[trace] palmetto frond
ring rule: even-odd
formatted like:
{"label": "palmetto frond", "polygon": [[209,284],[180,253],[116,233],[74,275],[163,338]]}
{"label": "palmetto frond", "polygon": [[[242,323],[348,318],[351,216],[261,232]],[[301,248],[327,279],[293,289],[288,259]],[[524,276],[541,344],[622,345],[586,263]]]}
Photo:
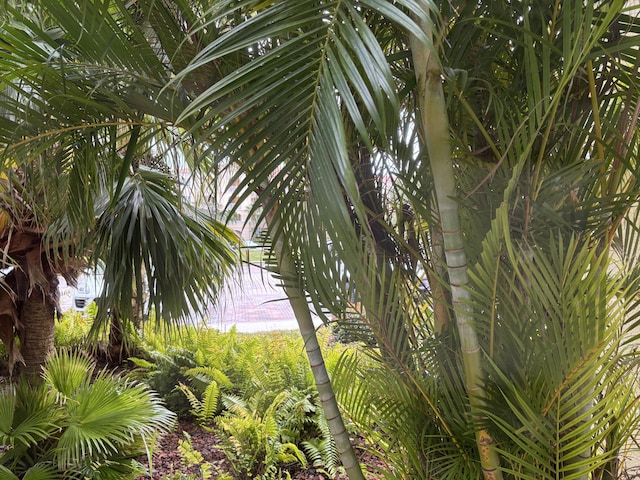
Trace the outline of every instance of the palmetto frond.
{"label": "palmetto frond", "polygon": [[[145,451],[141,440],[170,429],[175,421],[175,415],[164,408],[159,399],[147,386],[131,382],[102,371],[93,376],[93,365],[79,354],[63,352],[51,357],[51,371],[45,368],[42,382],[36,385],[23,381],[11,390],[3,391],[0,402],[5,409],[7,422],[2,429],[3,443],[14,446],[0,457],[0,463],[16,473],[24,473],[25,477],[40,472],[72,475],[81,474],[85,478],[113,478],[133,471],[131,459]],[[71,379],[64,378],[71,372]]]}
{"label": "palmetto frond", "polygon": [[[3,390],[0,399],[0,405],[3,415],[1,435],[3,444],[13,446],[10,451],[4,453],[2,457],[4,466],[13,461],[20,462],[24,459],[20,457],[35,443],[46,440],[56,431],[56,423],[61,416],[50,408],[54,397],[43,389],[32,391],[24,382],[17,385],[9,387]],[[29,402],[25,403],[25,398],[29,398]]]}
{"label": "palmetto frond", "polygon": [[29,468],[21,478],[17,476],[4,466],[0,465],[0,472],[6,480],[24,480],[55,480],[59,474],[56,470],[56,468],[48,463],[43,463],[41,464],[37,464]]}

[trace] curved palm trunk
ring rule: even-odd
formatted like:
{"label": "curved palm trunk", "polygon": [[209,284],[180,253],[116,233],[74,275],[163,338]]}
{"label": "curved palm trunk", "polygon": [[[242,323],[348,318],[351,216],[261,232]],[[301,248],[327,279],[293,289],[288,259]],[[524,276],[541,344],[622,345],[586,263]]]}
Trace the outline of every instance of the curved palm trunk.
{"label": "curved palm trunk", "polygon": [[399,302],[397,298],[392,298],[387,294],[391,289],[391,283],[395,281],[393,277],[393,267],[389,260],[395,253],[395,245],[387,230],[388,226],[381,221],[384,217],[384,209],[381,199],[382,195],[376,183],[371,156],[366,149],[362,148],[360,153],[357,148],[349,155],[358,159],[358,186],[368,219],[368,227],[371,232],[374,243],[376,270],[381,273],[371,287],[377,292],[372,296],[365,295],[361,299],[364,309],[374,321],[375,336],[384,357],[387,361],[389,366],[394,368],[398,364],[412,366],[413,362],[411,357],[410,334],[403,318],[397,318],[390,312],[397,311],[392,304]]}
{"label": "curved palm trunk", "polygon": [[[468,283],[467,264],[455,190],[455,181],[451,157],[449,126],[441,78],[441,68],[435,52],[413,35],[410,43],[417,81],[419,108],[418,119],[421,136],[427,147],[434,181],[436,197],[440,218],[447,268],[448,272],[456,326],[459,334],[467,390],[470,400],[472,418],[476,419],[480,417],[478,409],[484,398],[484,383],[481,353],[476,331],[469,313],[469,294],[465,287]],[[485,430],[480,428],[476,433],[476,442],[485,479],[502,479],[502,474],[499,468],[499,457],[495,449],[493,437]],[[433,37],[431,27],[423,23],[423,30],[429,39]]]}
{"label": "curved palm trunk", "polygon": [[[56,307],[51,302],[48,295],[39,287],[34,287],[24,300],[20,318],[19,336],[21,347],[21,353],[25,364],[21,370],[24,374],[35,377],[39,374],[49,355],[54,352],[55,315]],[[53,278],[51,280],[57,289],[57,279]]]}
{"label": "curved palm trunk", "polygon": [[[326,367],[307,300],[303,290],[294,279],[297,279],[297,272],[292,258],[281,237],[275,242],[274,249],[278,263],[279,272],[283,279],[284,289],[291,306],[294,312],[303,341],[323,410],[331,433],[339,453],[341,462],[350,480],[366,480],[356,456],[343,420]],[[276,217],[276,213],[272,211],[267,215],[269,231],[273,232],[278,231],[279,222]]]}

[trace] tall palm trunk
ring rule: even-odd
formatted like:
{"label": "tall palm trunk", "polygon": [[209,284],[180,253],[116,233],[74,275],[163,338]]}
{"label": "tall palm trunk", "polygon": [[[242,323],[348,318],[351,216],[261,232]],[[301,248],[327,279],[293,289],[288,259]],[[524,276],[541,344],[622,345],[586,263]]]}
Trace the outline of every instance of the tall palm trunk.
{"label": "tall palm trunk", "polygon": [[[466,288],[468,283],[467,264],[457,202],[455,200],[455,181],[451,155],[449,125],[441,79],[442,69],[435,55],[435,46],[430,47],[412,35],[411,48],[417,82],[419,108],[418,119],[421,136],[428,150],[440,219],[447,267],[456,324],[459,335],[467,390],[470,400],[471,416],[475,421],[480,417],[479,408],[484,398],[484,384],[481,352],[476,332],[469,311],[469,294]],[[502,474],[499,468],[499,458],[494,446],[495,442],[489,433],[483,429],[477,429],[476,434],[476,442],[485,479],[502,479]],[[430,26],[423,22],[422,26],[427,38],[434,38]]]}
{"label": "tall palm trunk", "polygon": [[[340,460],[350,480],[364,480],[365,478],[347,432],[326,367],[307,300],[304,291],[299,285],[297,280],[298,276],[290,251],[281,235],[273,235],[277,238],[273,247],[276,255],[279,272],[283,279],[284,289],[297,321],[310,365],[325,417],[339,453]],[[270,233],[278,232],[280,224],[277,215],[276,209],[272,208],[266,216]]]}

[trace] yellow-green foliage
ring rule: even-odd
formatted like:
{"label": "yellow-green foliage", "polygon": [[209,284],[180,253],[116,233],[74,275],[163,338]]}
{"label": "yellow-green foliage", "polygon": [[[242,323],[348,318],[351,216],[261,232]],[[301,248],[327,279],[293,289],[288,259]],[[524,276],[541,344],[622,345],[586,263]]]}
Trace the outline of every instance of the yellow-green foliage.
{"label": "yellow-green foliage", "polygon": [[55,340],[56,346],[74,346],[84,342],[91,327],[93,317],[85,315],[77,311],[69,310],[59,319],[56,325],[55,336]]}
{"label": "yellow-green foliage", "polygon": [[[143,346],[147,351],[165,355],[173,355],[177,352],[188,351],[191,358],[198,367],[204,367],[210,371],[208,375],[202,370],[194,370],[185,373],[192,375],[196,373],[209,376],[223,388],[227,387],[234,391],[250,389],[257,381],[261,386],[278,387],[272,383],[280,381],[280,385],[308,385],[313,383],[304,348],[304,344],[298,332],[266,332],[254,334],[240,334],[233,328],[228,332],[220,332],[216,330],[202,327],[187,326],[180,329],[158,332],[148,327],[143,333]],[[332,371],[345,347],[339,344],[330,344],[329,332],[319,331],[318,336],[322,346],[328,370]],[[282,375],[273,375],[274,369],[281,371]],[[265,378],[265,372],[269,372],[269,378]]]}
{"label": "yellow-green foliage", "polygon": [[191,406],[190,411],[201,426],[210,431],[208,424],[212,423],[215,417],[220,412],[220,390],[217,382],[211,381],[207,386],[202,394],[202,399],[198,398],[189,387],[182,383],[175,387],[186,396]]}
{"label": "yellow-green foliage", "polygon": [[180,453],[183,465],[188,468],[194,466],[198,466],[200,470],[200,478],[203,480],[207,480],[213,477],[212,464],[205,461],[201,453],[193,447],[191,437],[187,432],[183,432],[185,439],[180,439],[178,442],[178,449]]}
{"label": "yellow-green foliage", "polygon": [[[12,446],[0,453],[0,478],[99,478],[89,472],[100,472],[100,478],[123,478],[138,471],[138,464],[132,460],[144,453],[156,435],[169,431],[174,427],[175,415],[164,407],[155,394],[145,385],[120,377],[105,370],[97,371],[95,363],[79,353],[61,349],[48,359],[38,384],[26,378],[0,391],[0,443]],[[36,475],[36,471],[48,471],[51,475],[46,477]],[[7,471],[19,476],[8,476]]]}
{"label": "yellow-green foliage", "polygon": [[239,399],[227,398],[228,411],[217,419],[225,453],[230,461],[236,478],[245,478],[249,477],[266,480],[272,478],[280,478],[278,467],[283,464],[298,463],[304,467],[307,463],[305,455],[296,444],[284,441],[278,416],[278,412],[289,396],[290,391],[281,391],[264,411],[260,410],[256,404],[250,400],[246,403]]}

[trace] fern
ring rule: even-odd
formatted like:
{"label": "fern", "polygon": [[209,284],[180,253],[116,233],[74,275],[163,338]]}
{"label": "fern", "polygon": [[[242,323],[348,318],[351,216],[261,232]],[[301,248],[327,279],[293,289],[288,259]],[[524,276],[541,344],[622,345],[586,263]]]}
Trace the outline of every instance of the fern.
{"label": "fern", "polygon": [[205,462],[201,453],[193,447],[191,436],[186,432],[182,432],[186,439],[180,439],[178,442],[178,447],[183,465],[188,468],[194,466],[198,466],[200,470],[200,475],[203,480],[207,480],[213,476],[212,466],[209,462]]}
{"label": "fern", "polygon": [[278,394],[270,406],[262,414],[254,408],[260,402],[250,401],[247,404],[231,397],[225,398],[229,410],[216,419],[223,441],[223,449],[232,466],[235,474],[238,478],[267,476],[283,463],[299,463],[306,466],[306,459],[303,452],[293,443],[282,443],[280,439],[280,427],[277,420],[278,410],[286,400],[288,393],[283,391]]}
{"label": "fern", "polygon": [[130,362],[136,367],[137,367],[146,371],[151,371],[155,366],[155,364],[145,359],[134,357],[129,357],[128,360]]}
{"label": "fern", "polygon": [[[187,335],[192,353],[182,351],[188,347],[175,342],[172,350],[163,346],[165,353],[154,354],[161,364],[172,364],[172,372],[179,364],[182,377],[172,389],[180,395],[199,424],[208,429],[218,426],[225,453],[236,468],[235,476],[260,475],[266,478],[277,473],[282,465],[289,463],[306,464],[306,452],[313,452],[313,447],[305,447],[306,440],[322,451],[321,456],[313,461],[315,468],[335,473],[338,468],[337,455],[325,421],[301,339],[295,335],[279,334],[243,336],[234,331],[223,334],[203,331],[194,336],[191,328]],[[339,344],[326,348],[330,369],[334,370],[344,349]],[[154,377],[161,375],[162,368],[154,367]],[[183,356],[196,363],[190,365],[180,360]],[[326,344],[328,335],[321,336]],[[139,367],[149,367],[142,362]]]}
{"label": "fern", "polygon": [[335,477],[338,473],[341,467],[338,450],[336,445],[330,432],[328,424],[324,415],[319,414],[315,416],[317,426],[320,432],[319,436],[303,441],[301,444],[305,452],[312,462],[313,466],[326,472],[329,477]]}
{"label": "fern", "polygon": [[222,371],[217,368],[209,366],[196,366],[185,371],[185,375],[189,376],[199,381],[204,384],[206,384],[213,381],[217,383],[219,387],[229,389],[232,387],[232,383],[228,376],[223,373]]}
{"label": "fern", "polygon": [[333,478],[339,473],[341,466],[339,459],[338,452],[334,442],[331,438],[314,438],[302,442],[303,449],[310,462],[318,471],[326,473],[327,476]]}
{"label": "fern", "polygon": [[203,393],[201,401],[189,387],[181,383],[176,388],[180,391],[185,394],[191,406],[190,412],[193,414],[199,424],[206,428],[208,424],[212,423],[220,410],[220,390],[216,382],[214,381],[208,384]]}

